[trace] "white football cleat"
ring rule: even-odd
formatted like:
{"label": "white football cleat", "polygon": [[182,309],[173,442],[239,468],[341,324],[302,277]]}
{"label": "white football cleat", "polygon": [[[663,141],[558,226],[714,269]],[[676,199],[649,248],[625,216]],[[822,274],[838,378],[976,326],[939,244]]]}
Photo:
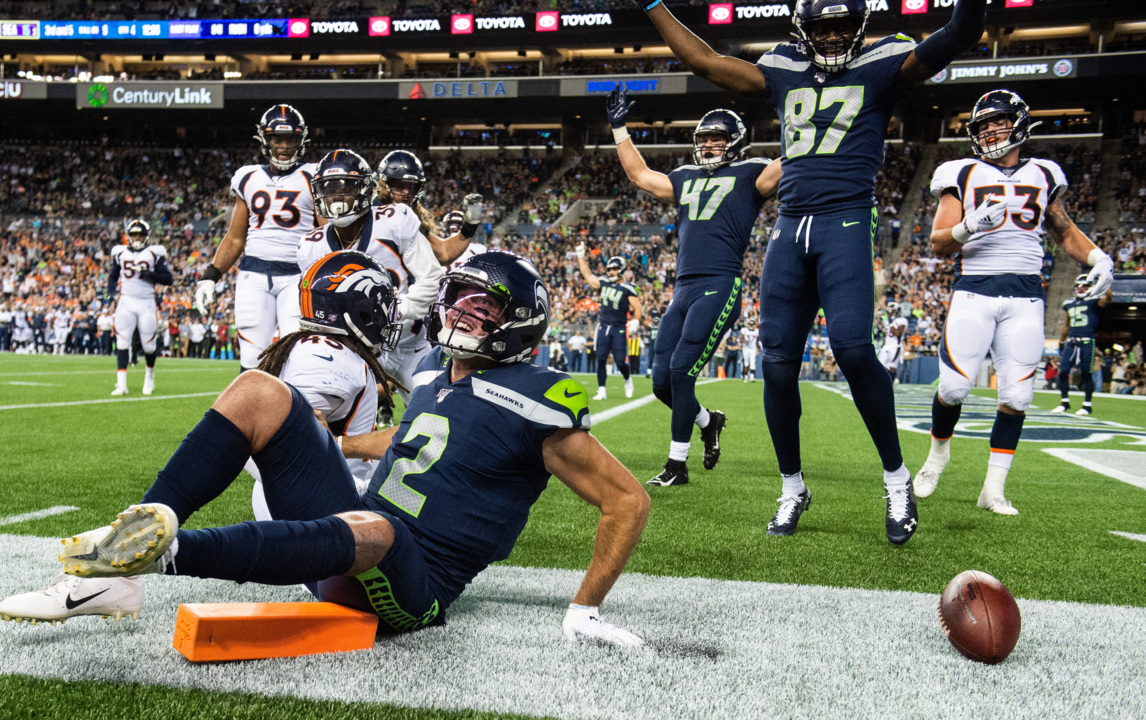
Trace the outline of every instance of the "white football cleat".
{"label": "white football cleat", "polygon": [[125,386],[117,386],[111,393],[112,396],[124,396],[129,394],[129,389]]}
{"label": "white football cleat", "polygon": [[26,620],[33,624],[44,622],[54,625],[70,618],[85,615],[97,615],[118,621],[126,617],[137,620],[145,598],[142,577],[104,578],[81,578],[61,573],[43,589],[10,597],[0,602],[0,620],[21,622]]}
{"label": "white football cleat", "polygon": [[593,398],[593,400],[607,400],[606,392],[605,388],[601,387]]}
{"label": "white football cleat", "polygon": [[166,505],[155,503],[134,505],[120,513],[111,525],[86,532],[61,541],[65,549],[58,557],[66,574],[87,577],[123,577],[142,574],[160,573],[172,559],[177,548],[176,539],[179,523],[174,511]]}
{"label": "white football cleat", "polygon": [[153,379],[149,378],[145,378],[142,390],[142,395],[149,396],[153,394],[155,388],[155,384]]}
{"label": "white football cleat", "polygon": [[1060,413],[1064,413],[1069,410],[1069,404],[1061,404],[1053,409],[1049,412],[1058,414]]}
{"label": "white football cleat", "polygon": [[997,514],[1004,515],[1018,515],[1019,511],[1013,506],[1011,502],[1002,496],[994,497],[987,497],[985,489],[980,495],[977,503],[978,507],[985,509]]}
{"label": "white football cleat", "polygon": [[632,377],[628,378],[630,379],[625,380],[624,387],[625,398],[632,398],[634,393],[634,387]]}
{"label": "white football cleat", "polygon": [[1077,416],[1087,416],[1091,415],[1091,409],[1084,406],[1073,414]]}

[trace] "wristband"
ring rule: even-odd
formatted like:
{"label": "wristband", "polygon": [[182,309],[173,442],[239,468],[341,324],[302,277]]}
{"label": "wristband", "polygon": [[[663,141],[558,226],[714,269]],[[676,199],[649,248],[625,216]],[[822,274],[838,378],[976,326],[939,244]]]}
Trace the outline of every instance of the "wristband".
{"label": "wristband", "polygon": [[1113,265],[1112,259],[1102,250],[1096,247],[1088,254],[1087,262],[1089,266],[1094,267],[1100,262],[1105,259]]}
{"label": "wristband", "polygon": [[617,128],[612,128],[612,132],[614,137],[615,143],[618,145],[631,138],[625,126]]}
{"label": "wristband", "polygon": [[476,233],[478,228],[477,224],[463,222],[460,231],[463,237],[467,239],[472,239]]}
{"label": "wristband", "polygon": [[963,220],[951,228],[952,237],[959,244],[965,244],[970,238],[972,234],[966,227]]}
{"label": "wristband", "polygon": [[222,276],[221,271],[212,264],[207,267],[203,272],[200,279],[203,280],[218,281]]}
{"label": "wristband", "polygon": [[336,437],[336,444],[341,452],[342,449],[343,441],[343,436],[339,435],[341,436]]}
{"label": "wristband", "polygon": [[645,7],[644,10],[647,13],[658,5],[661,4],[662,0],[654,0],[653,2]]}

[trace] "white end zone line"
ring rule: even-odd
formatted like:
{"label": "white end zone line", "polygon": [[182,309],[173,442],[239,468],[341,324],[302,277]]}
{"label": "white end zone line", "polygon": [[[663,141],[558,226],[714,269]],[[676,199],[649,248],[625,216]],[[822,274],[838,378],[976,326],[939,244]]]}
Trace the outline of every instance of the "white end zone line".
{"label": "white end zone line", "polygon": [[1122,537],[1124,538],[1141,542],[1146,542],[1146,535],[1141,534],[1137,534],[1119,531],[1110,531],[1111,534]]}
{"label": "white end zone line", "polygon": [[15,524],[31,520],[34,520],[79,510],[80,508],[73,506],[54,506],[42,510],[4,517],[0,518],[0,526]]}
{"label": "white end zone line", "polygon": [[80,401],[12,405],[0,406],[0,411],[7,410],[28,409],[71,406],[112,403],[152,401],[212,396],[217,396],[224,391],[218,391],[160,396],[150,396],[138,397],[97,399]]}
{"label": "white end zone line", "polygon": [[1132,453],[1146,460],[1146,453],[1135,451],[1104,450],[1100,449],[1082,451],[1063,448],[1043,448],[1045,453],[1095,472],[1146,490],[1146,476],[1127,473],[1105,464],[1088,459],[1087,455],[1097,452],[1118,453]]}

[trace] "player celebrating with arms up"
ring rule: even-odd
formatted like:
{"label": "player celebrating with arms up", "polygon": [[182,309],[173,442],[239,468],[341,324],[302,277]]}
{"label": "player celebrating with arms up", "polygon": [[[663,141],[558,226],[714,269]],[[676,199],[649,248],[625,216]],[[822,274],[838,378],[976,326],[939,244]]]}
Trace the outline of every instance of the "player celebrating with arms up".
{"label": "player celebrating with arms up", "polygon": [[151,395],[154,391],[154,372],[157,356],[157,313],[154,284],[170,285],[174,279],[168,266],[165,247],[150,242],[150,225],[142,219],[134,219],[127,224],[128,245],[116,245],[111,252],[113,264],[108,277],[107,298],[114,297],[119,285],[120,297],[116,305],[113,326],[116,335],[117,379],[112,396],[128,395],[127,369],[133,334],[138,328],[143,346],[146,367],[142,394]]}
{"label": "player celebrating with arms up", "polygon": [[919,525],[910,473],[904,465],[896,428],[891,378],[877,358],[871,335],[875,307],[872,245],[878,221],[874,193],[875,177],[882,163],[885,132],[894,106],[905,87],[928,79],[980,39],[985,23],[986,0],[957,0],[950,23],[917,45],[905,35],[891,35],[865,48],[864,33],[869,12],[866,0],[797,0],[793,14],[797,42],[780,44],[754,64],[719,54],[681,24],[659,0],[638,0],[676,56],[698,75],[736,94],[769,95],[782,122],[784,171],[780,186],[781,214],[767,249],[760,286],[765,415],[784,482],[779,509],[767,528],[770,535],[792,535],[811,498],[802,475],[799,430],[801,407],[798,382],[803,351],[815,314],[823,307],[833,354],[849,382],[851,394],[880,455],[887,495],[886,535],[891,543],[903,544]]}
{"label": "player celebrating with arms up", "polygon": [[687,460],[693,424],[699,425],[704,443],[704,468],[712,469],[720,458],[719,436],[725,425],[725,414],[701,407],[695,395],[695,382],[724,335],[740,316],[742,266],[751,231],[766,198],[774,193],[780,177],[780,163],[757,158],[740,159],[748,145],[747,132],[738,114],[724,109],[710,111],[700,120],[693,134],[693,165],[680,166],[667,175],[650,170],[629,136],[624,124],[632,105],[622,84],[616,84],[606,108],[622,166],[632,183],[661,200],[678,206],[679,245],[673,298],[661,321],[654,343],[652,370],[654,395],[672,409],[670,451],[664,470],[646,484],[668,486],[688,484]]}
{"label": "player celebrating with arms up", "polygon": [[1098,324],[1098,311],[1111,303],[1113,297],[1111,288],[1101,297],[1093,296],[1090,275],[1078,275],[1074,285],[1074,297],[1064,301],[1063,308],[1066,314],[1061,332],[1060,349],[1059,385],[1062,399],[1060,405],[1050,411],[1054,413],[1064,413],[1070,409],[1069,394],[1072,369],[1077,368],[1080,372],[1084,397],[1083,406],[1074,414],[1085,417],[1092,413],[1092,398],[1094,390],[1093,367],[1095,356],[1095,334]]}
{"label": "player celebrating with arms up", "polygon": [[1033,126],[1026,103],[1016,93],[999,89],[983,95],[974,106],[967,127],[976,158],[947,162],[936,169],[930,188],[941,197],[930,238],[936,254],[959,253],[959,273],[955,283],[940,348],[940,383],[932,406],[931,451],[916,480],[919,497],[930,496],[950,458],[949,444],[967,394],[989,349],[998,375],[998,410],[990,437],[990,458],[978,506],[1001,515],[1019,514],[1004,494],[1005,483],[1033,395],[1035,374],[1044,348],[1044,293],[1041,280],[1043,228],[1072,258],[1094,267],[1085,280],[1093,286],[1086,298],[1101,298],[1112,285],[1112,260],[1077,228],[1065,212],[1061,196],[1068,183],[1059,166],[1050,160],[1018,157]]}
{"label": "player celebrating with arms up", "polygon": [[257,125],[255,137],[269,164],[242,166],[233,176],[230,188],[235,200],[231,224],[211,263],[203,273],[195,294],[195,306],[206,317],[214,300],[216,284],[243,254],[235,287],[235,319],[242,369],[247,370],[257,367],[260,354],[272,343],[276,329],[281,337],[296,331],[299,326],[297,251],[301,238],[317,226],[310,184],[316,166],[300,163],[308,143],[308,126],[299,112],[289,105],[276,105],[266,111]]}
{"label": "player celebrating with arms up", "polygon": [[640,290],[635,284],[623,281],[621,276],[626,264],[625,258],[618,256],[610,257],[606,263],[606,279],[601,279],[591,272],[586,257],[586,248],[583,242],[575,247],[579,271],[591,289],[600,291],[599,304],[599,320],[595,335],[594,344],[597,354],[597,367],[598,391],[593,400],[606,400],[606,372],[610,355],[612,355],[623,377],[625,396],[630,399],[633,395],[633,384],[631,373],[638,370],[629,367],[626,329],[630,311],[633,319],[639,322],[641,315]]}

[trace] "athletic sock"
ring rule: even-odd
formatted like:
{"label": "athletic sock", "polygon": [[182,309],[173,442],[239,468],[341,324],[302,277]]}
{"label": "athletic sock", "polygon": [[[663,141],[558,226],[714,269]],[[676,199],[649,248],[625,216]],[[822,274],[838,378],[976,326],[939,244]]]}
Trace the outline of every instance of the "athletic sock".
{"label": "athletic sock", "polygon": [[246,522],[232,526],[178,532],[179,549],[177,561],[167,566],[166,574],[173,574],[275,585],[289,585],[319,581],[346,573],[353,565],[356,550],[353,532],[346,522],[336,517],[326,517],[319,520]]}
{"label": "athletic sock", "polygon": [[941,402],[937,392],[933,399],[932,408],[932,421],[931,434],[934,439],[946,441],[952,437],[955,427],[961,415],[962,405],[946,405]]}
{"label": "athletic sock", "polygon": [[888,491],[905,489],[909,480],[911,479],[911,474],[902,463],[898,469],[891,471],[884,470],[884,481],[885,487]]}
{"label": "athletic sock", "polygon": [[158,351],[154,352],[145,354],[145,365],[149,371],[153,372],[157,357]]}
{"label": "athletic sock", "polygon": [[181,525],[197,510],[221,494],[239,474],[251,453],[250,443],[240,430],[224,416],[211,408],[186,437],[144,496],[143,501],[166,504],[175,511]]}
{"label": "athletic sock", "polygon": [[629,365],[626,361],[625,363],[619,363],[618,365],[621,374],[623,378],[626,382],[630,379],[631,371]]}
{"label": "athletic sock", "polygon": [[1005,485],[1013,455],[993,452],[992,451],[982,492],[988,498],[998,498],[1005,497]]}
{"label": "athletic sock", "polygon": [[671,439],[675,442],[688,443],[692,435],[692,428],[701,407],[695,396],[695,388],[696,378],[685,372],[672,371],[670,375],[673,402],[671,424]]}
{"label": "athletic sock", "polygon": [[710,421],[710,413],[705,407],[701,406],[694,422],[701,429],[705,429],[708,425]]}
{"label": "athletic sock", "polygon": [[1020,438],[1025,418],[1025,414],[1016,415],[997,411],[990,438],[990,446],[992,453],[998,452],[1013,455]]}
{"label": "athletic sock", "polygon": [[799,473],[801,469],[799,422],[802,411],[798,382],[800,361],[783,362],[763,362],[763,393],[766,421],[781,473],[791,475]]}
{"label": "athletic sock", "polygon": [[670,441],[669,460],[687,461],[690,447],[690,442],[682,442]]}
{"label": "athletic sock", "polygon": [[129,352],[126,350],[117,350],[116,356],[117,360],[117,369],[121,371],[126,371],[129,361]]}
{"label": "athletic sock", "polygon": [[127,373],[126,369],[117,370],[116,382],[116,386],[120,388],[126,388],[127,384]]}
{"label": "athletic sock", "polygon": [[782,495],[787,496],[795,496],[805,492],[806,489],[801,470],[793,474],[782,474],[782,482],[783,484]]}

